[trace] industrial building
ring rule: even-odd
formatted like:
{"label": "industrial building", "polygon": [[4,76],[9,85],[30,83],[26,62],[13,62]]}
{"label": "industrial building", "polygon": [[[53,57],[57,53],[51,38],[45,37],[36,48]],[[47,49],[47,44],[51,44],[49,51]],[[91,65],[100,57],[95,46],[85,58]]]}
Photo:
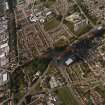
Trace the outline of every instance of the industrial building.
{"label": "industrial building", "polygon": [[[0,14],[0,86],[4,84],[4,81],[5,83],[8,79],[7,80],[8,76],[7,75],[9,74],[5,71],[7,70],[1,69],[6,66],[9,61],[8,57],[7,57],[9,53],[9,49],[8,40],[9,36],[8,31],[8,21],[5,16],[5,14]],[[8,4],[5,0],[0,0],[0,13],[5,11],[6,10],[5,5],[9,5]],[[6,8],[9,9],[9,6]]]}
{"label": "industrial building", "polygon": [[0,0],[0,105],[3,105],[3,102],[5,102],[4,99],[4,97],[8,98],[9,95],[8,88],[9,74],[5,68],[9,61],[8,57],[7,57],[9,54],[9,48],[8,41],[9,37],[8,28],[8,20],[6,18],[6,12],[9,8],[8,3],[6,0]]}
{"label": "industrial building", "polygon": [[7,25],[7,21],[4,16],[0,18],[0,67],[6,65],[8,62],[8,60],[6,56],[8,55],[9,51],[8,38],[9,34],[8,36]]}
{"label": "industrial building", "polygon": [[0,86],[2,86],[6,84],[8,82],[9,78],[8,73],[5,71],[1,71],[0,74]]}

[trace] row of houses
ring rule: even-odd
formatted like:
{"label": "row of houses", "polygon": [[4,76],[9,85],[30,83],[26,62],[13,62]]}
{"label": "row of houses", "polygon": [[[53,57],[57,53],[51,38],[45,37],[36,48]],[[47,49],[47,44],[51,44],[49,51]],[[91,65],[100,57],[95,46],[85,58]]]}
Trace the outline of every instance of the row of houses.
{"label": "row of houses", "polygon": [[[8,57],[7,57],[9,53],[9,48],[8,41],[9,37],[8,30],[8,21],[6,17],[6,10],[10,9],[9,8],[8,4],[6,0],[0,0],[0,105],[2,105],[6,103],[6,102],[5,100],[7,100],[9,96],[8,85],[9,76],[8,72],[4,69],[7,64],[9,61]],[[5,99],[4,98],[5,96]]]}
{"label": "row of houses", "polygon": [[[8,20],[6,18],[5,13],[4,14],[0,14],[0,81],[0,86],[4,84],[7,80],[8,78],[7,79],[8,75],[7,72],[4,70],[3,69],[4,67],[5,69],[5,67],[9,61],[8,57],[7,57],[9,53],[9,48],[8,41],[9,37],[8,30]],[[5,10],[9,9],[9,7],[7,1],[3,0],[0,0],[0,8],[3,8],[1,9],[0,10],[1,12],[0,13],[3,11],[4,12],[6,11]]]}
{"label": "row of houses", "polygon": [[0,20],[0,65],[1,67],[7,64],[8,62],[7,56],[9,52],[8,38],[7,24],[7,19],[6,21],[5,17],[1,17]]}

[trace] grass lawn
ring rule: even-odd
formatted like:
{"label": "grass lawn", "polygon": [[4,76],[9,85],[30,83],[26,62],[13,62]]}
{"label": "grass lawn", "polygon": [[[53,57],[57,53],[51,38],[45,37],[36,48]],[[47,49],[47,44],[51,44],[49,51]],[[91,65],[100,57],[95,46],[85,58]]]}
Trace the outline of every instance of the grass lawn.
{"label": "grass lawn", "polygon": [[96,90],[105,100],[105,88],[102,86],[100,86],[96,88]]}
{"label": "grass lawn", "polygon": [[68,27],[70,31],[74,33],[74,24],[71,22],[64,21],[64,24]]}
{"label": "grass lawn", "polygon": [[62,88],[61,88],[57,90],[57,94],[61,101],[62,101],[62,105],[78,105],[78,103],[75,98],[71,92],[69,88],[65,87],[64,87]]}
{"label": "grass lawn", "polygon": [[80,66],[83,72],[84,72],[84,76],[87,77],[88,73],[92,72],[91,71],[86,63],[82,63],[84,64],[80,64]]}
{"label": "grass lawn", "polygon": [[76,32],[74,33],[77,34],[79,36],[86,33],[87,32],[92,28],[92,27],[88,25],[86,26],[85,26],[78,30],[80,31]]}
{"label": "grass lawn", "polygon": [[40,83],[38,84],[34,87],[33,85],[34,89],[33,87],[30,93],[30,95],[36,95],[34,94],[40,91],[41,91],[42,88],[40,87]]}
{"label": "grass lawn", "polygon": [[58,26],[60,22],[55,18],[51,18],[53,19],[49,20],[45,23],[45,27],[44,27],[46,31],[50,30]]}
{"label": "grass lawn", "polygon": [[48,2],[45,2],[45,0],[42,0],[45,4],[47,8],[48,7],[49,8],[51,6],[57,1],[55,0],[46,0]]}

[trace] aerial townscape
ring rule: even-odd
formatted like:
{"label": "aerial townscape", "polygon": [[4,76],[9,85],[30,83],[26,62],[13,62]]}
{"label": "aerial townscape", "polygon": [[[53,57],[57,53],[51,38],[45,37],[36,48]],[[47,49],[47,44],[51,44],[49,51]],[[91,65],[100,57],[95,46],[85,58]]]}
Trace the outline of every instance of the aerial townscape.
{"label": "aerial townscape", "polygon": [[0,105],[105,105],[105,0],[0,0]]}

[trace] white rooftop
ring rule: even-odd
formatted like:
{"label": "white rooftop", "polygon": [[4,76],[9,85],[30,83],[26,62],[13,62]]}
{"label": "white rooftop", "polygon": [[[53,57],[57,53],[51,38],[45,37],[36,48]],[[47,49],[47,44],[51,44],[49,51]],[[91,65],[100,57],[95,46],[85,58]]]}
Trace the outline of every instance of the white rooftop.
{"label": "white rooftop", "polygon": [[71,64],[72,62],[73,64],[73,59],[69,58],[69,59],[65,61],[65,63],[67,66]]}
{"label": "white rooftop", "polygon": [[0,86],[1,86],[7,83],[8,81],[8,73],[4,71],[1,71],[0,74]]}
{"label": "white rooftop", "polygon": [[4,73],[3,76],[3,82],[7,81],[8,79],[7,73]]}
{"label": "white rooftop", "polygon": [[8,10],[9,8],[8,2],[5,2],[6,9]]}
{"label": "white rooftop", "polygon": [[4,57],[5,55],[5,53],[2,53],[0,56],[0,58]]}
{"label": "white rooftop", "polygon": [[8,43],[6,43],[1,45],[0,44],[0,48],[8,47]]}

